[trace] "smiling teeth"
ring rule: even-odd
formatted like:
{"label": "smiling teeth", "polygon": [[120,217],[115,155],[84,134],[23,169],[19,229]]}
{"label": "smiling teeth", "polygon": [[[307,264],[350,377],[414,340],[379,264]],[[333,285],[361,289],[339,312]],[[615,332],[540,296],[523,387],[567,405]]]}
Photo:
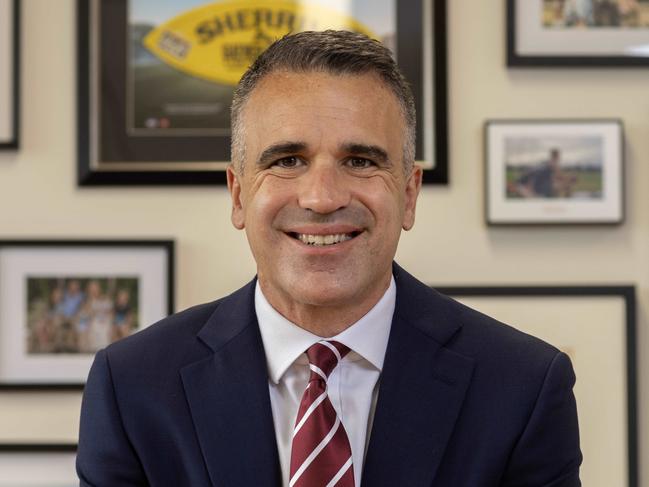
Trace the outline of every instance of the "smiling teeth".
{"label": "smiling teeth", "polygon": [[311,245],[317,246],[332,245],[349,240],[353,237],[348,234],[317,235],[305,234],[298,234],[297,237],[300,241],[306,244]]}

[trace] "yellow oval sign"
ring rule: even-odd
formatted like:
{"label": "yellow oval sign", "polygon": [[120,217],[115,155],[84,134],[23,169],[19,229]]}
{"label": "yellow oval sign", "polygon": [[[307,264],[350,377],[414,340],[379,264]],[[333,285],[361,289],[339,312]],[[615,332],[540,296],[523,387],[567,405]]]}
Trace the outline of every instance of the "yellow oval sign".
{"label": "yellow oval sign", "polygon": [[148,49],[163,61],[179,70],[194,76],[227,85],[236,85],[243,74],[261,52],[267,48],[272,42],[288,33],[309,30],[344,29],[363,33],[371,37],[375,37],[370,30],[352,18],[319,5],[287,0],[253,0],[245,1],[216,2],[190,10],[172,19],[148,33],[143,42]]}

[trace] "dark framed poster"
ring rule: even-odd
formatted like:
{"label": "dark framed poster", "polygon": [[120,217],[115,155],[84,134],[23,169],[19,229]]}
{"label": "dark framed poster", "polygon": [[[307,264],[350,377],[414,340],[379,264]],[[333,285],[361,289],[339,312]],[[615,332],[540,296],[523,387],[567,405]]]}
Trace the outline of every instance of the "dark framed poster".
{"label": "dark framed poster", "polygon": [[276,38],[295,30],[349,29],[365,33],[384,42],[395,54],[397,62],[412,86],[417,107],[417,135],[416,158],[424,166],[424,183],[446,184],[448,179],[446,36],[446,0],[416,0],[410,3],[391,0],[98,0],[78,0],[78,181],[80,185],[134,185],[223,184],[230,155],[230,132],[229,109],[233,92],[238,80],[252,60]]}
{"label": "dark framed poster", "polygon": [[0,0],[0,108],[0,149],[17,149],[19,144],[19,70],[20,48],[20,5],[19,0]]}
{"label": "dark framed poster", "polygon": [[647,67],[649,63],[649,0],[507,0],[507,65],[515,67]]}
{"label": "dark framed poster", "polygon": [[636,363],[636,290],[634,286],[603,285],[561,286],[495,286],[437,287],[437,290],[463,303],[500,321],[552,344],[570,357],[577,379],[574,389],[578,412],[581,450],[584,456],[579,475],[584,486],[595,487],[638,487],[637,370]]}

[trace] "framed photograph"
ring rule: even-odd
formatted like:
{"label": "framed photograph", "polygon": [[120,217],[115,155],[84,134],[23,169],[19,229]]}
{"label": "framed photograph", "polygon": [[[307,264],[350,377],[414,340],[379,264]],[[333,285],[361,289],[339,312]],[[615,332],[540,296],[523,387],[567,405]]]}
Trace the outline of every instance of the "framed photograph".
{"label": "framed photograph", "polygon": [[649,66],[649,0],[507,0],[507,65],[512,66],[546,67],[551,66],[595,67],[600,66]]}
{"label": "framed photograph", "polygon": [[489,225],[554,224],[621,224],[624,217],[624,175],[623,166],[624,154],[622,121],[608,120],[491,120],[485,123],[485,176],[486,220]]}
{"label": "framed photograph", "polygon": [[20,50],[20,7],[19,0],[0,0],[0,108],[0,149],[17,149],[19,142],[19,68]]}
{"label": "framed photograph", "polygon": [[138,331],[173,312],[173,277],[174,245],[172,241],[0,241],[0,390],[41,389],[82,389],[95,352],[113,342]]}
{"label": "framed photograph", "polygon": [[397,62],[412,86],[417,107],[417,135],[416,158],[424,168],[424,183],[446,184],[448,180],[446,31],[446,0],[416,0],[410,3],[391,0],[253,0],[78,0],[78,181],[80,185],[135,185],[226,184],[225,170],[230,160],[230,108],[233,91],[245,70],[270,43],[289,32],[301,30],[348,29],[365,33],[383,42],[394,52]]}
{"label": "framed photograph", "polygon": [[638,487],[636,352],[636,300],[634,286],[574,286],[510,287],[486,286],[482,287],[441,287],[437,289],[471,307],[552,344],[570,356],[577,379],[574,389],[578,411],[581,446],[584,458],[581,470],[582,485],[593,487]]}

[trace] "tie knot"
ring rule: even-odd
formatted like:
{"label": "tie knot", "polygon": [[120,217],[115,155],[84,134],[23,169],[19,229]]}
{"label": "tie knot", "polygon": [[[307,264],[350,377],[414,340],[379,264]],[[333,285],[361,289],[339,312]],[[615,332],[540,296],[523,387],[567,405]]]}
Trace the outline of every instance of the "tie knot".
{"label": "tie knot", "polygon": [[309,360],[311,371],[310,381],[318,379],[322,379],[326,381],[327,378],[340,361],[350,350],[347,346],[335,341],[330,341],[322,340],[309,347],[307,354]]}

